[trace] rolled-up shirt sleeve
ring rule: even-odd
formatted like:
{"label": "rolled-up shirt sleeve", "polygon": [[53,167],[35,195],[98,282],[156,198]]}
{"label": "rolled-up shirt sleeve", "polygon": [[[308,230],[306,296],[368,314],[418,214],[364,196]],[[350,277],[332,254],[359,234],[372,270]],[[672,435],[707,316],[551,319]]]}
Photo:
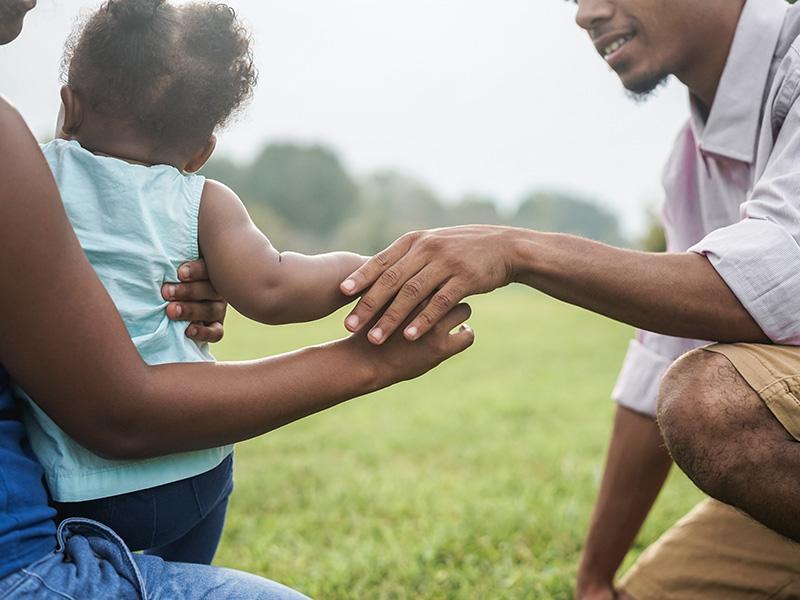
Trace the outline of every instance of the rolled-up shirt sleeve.
{"label": "rolled-up shirt sleeve", "polygon": [[662,378],[671,364],[685,353],[708,342],[666,336],[637,329],[635,338],[631,341],[615,386],[612,393],[612,399],[619,404],[636,412],[652,416],[656,415],[656,407],[658,392]]}
{"label": "rolled-up shirt sleeve", "polygon": [[775,343],[800,346],[800,104],[793,100],[762,175],[756,183],[750,197],[741,207],[742,221],[712,232],[688,250],[706,256],[717,271],[766,335]]}

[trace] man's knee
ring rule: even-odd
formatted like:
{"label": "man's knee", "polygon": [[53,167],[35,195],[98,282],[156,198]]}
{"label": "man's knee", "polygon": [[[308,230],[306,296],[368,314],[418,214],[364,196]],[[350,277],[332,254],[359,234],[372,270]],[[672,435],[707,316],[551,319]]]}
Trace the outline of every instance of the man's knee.
{"label": "man's knee", "polygon": [[669,369],[662,380],[659,392],[657,414],[659,426],[667,442],[687,442],[702,430],[707,430],[706,425],[714,425],[707,422],[714,411],[711,385],[719,379],[720,369],[733,368],[726,358],[718,354],[699,349],[690,352],[677,360]]}
{"label": "man's knee", "polygon": [[738,463],[744,458],[735,446],[735,433],[748,425],[755,402],[761,402],[725,356],[700,349],[684,355],[669,369],[661,384],[658,405],[658,420],[666,445],[675,461],[699,487],[714,496],[725,496],[739,473]]}

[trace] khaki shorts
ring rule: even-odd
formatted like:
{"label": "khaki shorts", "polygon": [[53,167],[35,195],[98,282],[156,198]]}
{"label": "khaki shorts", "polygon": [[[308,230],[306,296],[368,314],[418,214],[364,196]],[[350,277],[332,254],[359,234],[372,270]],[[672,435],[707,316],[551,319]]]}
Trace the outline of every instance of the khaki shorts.
{"label": "khaki shorts", "polygon": [[800,440],[800,347],[742,343],[738,344],[714,344],[705,349],[725,355],[747,382],[758,394],[767,406],[784,427],[795,439]]}
{"label": "khaki shorts", "polygon": [[[756,522],[745,514],[712,499],[704,500],[643,553],[637,562],[621,580],[620,587],[637,600],[713,600],[800,599],[800,546]],[[800,347],[742,344],[714,344],[706,349],[725,355],[794,439],[800,440]]]}
{"label": "khaki shorts", "polygon": [[636,600],[733,600],[800,599],[800,546],[767,528],[735,509],[712,499],[703,501],[642,553],[637,562],[620,581],[619,586]]}

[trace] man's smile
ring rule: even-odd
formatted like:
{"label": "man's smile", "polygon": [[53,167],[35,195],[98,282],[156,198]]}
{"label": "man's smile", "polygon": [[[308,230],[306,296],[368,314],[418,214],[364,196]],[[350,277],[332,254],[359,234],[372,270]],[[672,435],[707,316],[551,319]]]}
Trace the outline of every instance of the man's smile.
{"label": "man's smile", "polygon": [[623,49],[636,35],[635,31],[628,31],[622,32],[619,31],[615,32],[610,32],[594,39],[593,42],[599,54],[611,65],[616,62]]}

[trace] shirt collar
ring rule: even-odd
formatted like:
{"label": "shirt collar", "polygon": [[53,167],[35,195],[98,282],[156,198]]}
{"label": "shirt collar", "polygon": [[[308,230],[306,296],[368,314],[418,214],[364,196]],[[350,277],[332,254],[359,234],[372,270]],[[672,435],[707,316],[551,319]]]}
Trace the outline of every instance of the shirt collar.
{"label": "shirt collar", "polygon": [[695,98],[691,97],[691,122],[700,150],[748,163],[753,161],[768,76],[788,4],[785,0],[747,0],[739,20],[732,45],[710,113],[705,121]]}

